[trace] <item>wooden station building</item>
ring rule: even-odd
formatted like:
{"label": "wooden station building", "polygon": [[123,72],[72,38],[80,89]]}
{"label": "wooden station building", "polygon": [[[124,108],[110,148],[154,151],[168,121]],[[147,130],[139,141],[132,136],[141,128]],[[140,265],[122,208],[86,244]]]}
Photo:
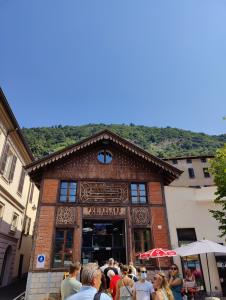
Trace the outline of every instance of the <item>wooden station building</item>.
{"label": "wooden station building", "polygon": [[[154,156],[110,131],[105,130],[76,144],[59,151],[28,165],[27,169],[32,179],[40,189],[40,195],[34,240],[34,244],[27,287],[27,299],[43,299],[47,295],[59,292],[60,281],[62,277],[62,273],[72,261],[79,260],[83,263],[97,260],[101,264],[107,259],[111,257],[125,264],[132,260],[138,264],[136,254],[154,247],[170,248],[169,232],[164,195],[164,185],[168,185],[183,172],[164,161]],[[161,268],[169,266],[170,260],[161,258]],[[150,268],[155,269],[155,260],[149,260]]]}

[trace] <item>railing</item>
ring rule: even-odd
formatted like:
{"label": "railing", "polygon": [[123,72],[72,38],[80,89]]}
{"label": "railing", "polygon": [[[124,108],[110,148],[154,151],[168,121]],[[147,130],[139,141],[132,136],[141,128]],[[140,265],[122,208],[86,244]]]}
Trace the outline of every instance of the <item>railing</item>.
{"label": "railing", "polygon": [[24,300],[25,298],[25,291],[16,297],[11,300]]}

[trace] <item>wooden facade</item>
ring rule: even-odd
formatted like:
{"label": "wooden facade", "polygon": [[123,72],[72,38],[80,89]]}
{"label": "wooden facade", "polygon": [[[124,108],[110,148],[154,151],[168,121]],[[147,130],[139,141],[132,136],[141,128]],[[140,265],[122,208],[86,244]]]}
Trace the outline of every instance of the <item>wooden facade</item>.
{"label": "wooden facade", "polygon": [[[62,253],[68,261],[71,254],[73,260],[79,260],[85,263],[91,260],[102,260],[113,257],[125,263],[131,260],[135,261],[138,250],[148,250],[147,247],[155,247],[170,248],[169,234],[163,186],[168,184],[180,175],[181,171],[109,131],[105,130],[77,144],[62,150],[27,166],[28,172],[40,189],[40,195],[38,213],[32,257],[31,271],[38,271],[37,264],[37,255],[45,254],[45,264],[41,271],[63,271],[67,265],[60,263]],[[63,246],[59,252],[56,248],[69,233],[73,235],[72,246]],[[98,155],[103,155],[109,154],[110,161],[98,161]],[[168,267],[170,260],[161,258],[161,267]],[[71,197],[73,201],[64,200]],[[150,267],[155,267],[153,262]]]}

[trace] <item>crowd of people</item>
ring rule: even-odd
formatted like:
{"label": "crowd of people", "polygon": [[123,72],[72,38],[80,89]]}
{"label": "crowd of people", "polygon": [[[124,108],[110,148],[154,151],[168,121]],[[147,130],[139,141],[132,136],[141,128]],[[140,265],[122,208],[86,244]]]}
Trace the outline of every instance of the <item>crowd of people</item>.
{"label": "crowd of people", "polygon": [[97,263],[89,263],[83,266],[83,268],[79,262],[70,265],[69,275],[61,282],[61,299],[64,300],[142,300],[148,300],[152,299],[157,300],[183,300],[181,293],[183,285],[183,280],[179,273],[178,266],[174,264],[169,268],[168,277],[165,273],[161,272],[156,273],[152,281],[147,279],[147,269],[143,266],[135,268],[132,262],[127,265],[120,264],[111,257],[103,266],[99,267]]}

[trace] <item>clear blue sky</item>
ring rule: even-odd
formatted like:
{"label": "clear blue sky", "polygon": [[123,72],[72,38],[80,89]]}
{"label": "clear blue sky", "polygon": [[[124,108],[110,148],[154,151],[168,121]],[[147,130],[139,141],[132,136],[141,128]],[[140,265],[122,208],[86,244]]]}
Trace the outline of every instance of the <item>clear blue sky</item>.
{"label": "clear blue sky", "polygon": [[57,124],[68,125],[76,125],[90,123],[131,123],[162,127],[169,126],[214,134],[225,133],[226,123],[222,119],[226,112],[226,0],[44,0],[0,0],[0,83],[20,125],[25,127],[48,126]]}

